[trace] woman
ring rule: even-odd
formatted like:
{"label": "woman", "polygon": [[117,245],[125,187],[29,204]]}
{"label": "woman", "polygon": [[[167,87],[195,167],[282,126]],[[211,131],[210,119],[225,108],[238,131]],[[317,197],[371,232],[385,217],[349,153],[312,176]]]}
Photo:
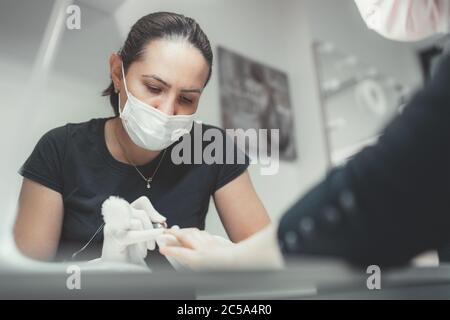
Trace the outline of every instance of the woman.
{"label": "woman", "polygon": [[[70,124],[51,130],[43,136],[19,172],[24,177],[19,200],[19,208],[14,230],[15,240],[20,251],[30,257],[41,260],[59,260],[68,258],[88,244],[77,258],[88,259],[99,257],[102,240],[101,226],[103,221],[100,212],[103,201],[113,194],[131,202],[146,195],[158,211],[167,218],[168,224],[203,229],[211,195],[230,240],[238,243],[269,224],[268,215],[253,189],[247,170],[248,164],[185,164],[177,165],[172,162],[171,152],[181,134],[191,130],[202,92],[211,77],[213,54],[207,36],[193,19],[175,13],[159,12],[142,17],[132,28],[120,53],[111,55],[109,62],[112,82],[103,94],[109,97],[116,117],[104,119],[93,119],[84,123]],[[204,131],[211,126],[195,124]]]}

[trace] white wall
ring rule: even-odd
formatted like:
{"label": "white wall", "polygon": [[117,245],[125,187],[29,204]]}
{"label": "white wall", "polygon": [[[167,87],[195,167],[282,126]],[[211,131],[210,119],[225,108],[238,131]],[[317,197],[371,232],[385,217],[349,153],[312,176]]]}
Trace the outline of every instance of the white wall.
{"label": "white wall", "polygon": [[[413,85],[420,83],[420,74],[410,46],[387,41],[367,30],[360,19],[351,0],[152,0],[128,0],[116,10],[114,17],[92,8],[82,6],[82,14],[86,19],[81,31],[65,32],[61,49],[54,65],[54,72],[45,95],[41,95],[40,99],[20,108],[39,108],[35,118],[23,120],[19,117],[26,109],[16,110],[16,94],[21,95],[23,86],[21,80],[28,73],[31,64],[23,59],[14,64],[14,58],[1,56],[0,61],[7,61],[0,75],[0,91],[4,102],[2,108],[13,120],[4,127],[3,137],[8,136],[10,129],[19,132],[17,142],[10,141],[4,149],[12,151],[0,160],[2,184],[1,189],[9,223],[1,225],[10,227],[20,179],[16,172],[41,134],[50,128],[71,121],[83,121],[93,117],[110,115],[107,100],[99,97],[99,93],[108,82],[107,65],[108,54],[119,48],[131,25],[144,14],[162,10],[175,11],[195,18],[207,33],[214,47],[220,45],[286,72],[290,83],[292,105],[295,113],[295,126],[299,160],[293,163],[281,162],[279,174],[272,176],[261,176],[258,166],[252,166],[250,170],[256,189],[272,218],[276,221],[288,207],[324,175],[327,169],[326,148],[314,62],[311,45],[313,39],[329,40],[339,45],[342,50],[364,57],[367,61],[399,79]],[[215,125],[221,125],[217,71],[215,67],[212,79],[202,98],[199,114],[202,121]],[[225,234],[212,204],[207,220],[207,229],[214,233]],[[4,74],[6,69],[7,74],[16,77],[15,81]],[[10,33],[14,39],[18,36]]]}

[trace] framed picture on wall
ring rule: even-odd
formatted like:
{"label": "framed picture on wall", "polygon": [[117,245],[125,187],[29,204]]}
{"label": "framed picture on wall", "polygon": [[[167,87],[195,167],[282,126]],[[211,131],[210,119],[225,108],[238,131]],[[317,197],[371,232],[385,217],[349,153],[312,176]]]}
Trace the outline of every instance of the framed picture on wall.
{"label": "framed picture on wall", "polygon": [[[297,159],[297,153],[295,140],[294,119],[290,98],[287,74],[281,71],[248,58],[222,47],[218,47],[219,82],[221,110],[224,129],[265,129],[269,130],[279,129],[279,141],[272,141],[270,133],[267,135],[267,151],[274,147],[279,148],[280,160],[293,161]],[[259,152],[266,150],[258,150],[262,145],[250,145],[249,155],[252,156]],[[276,142],[277,146],[271,146]]]}

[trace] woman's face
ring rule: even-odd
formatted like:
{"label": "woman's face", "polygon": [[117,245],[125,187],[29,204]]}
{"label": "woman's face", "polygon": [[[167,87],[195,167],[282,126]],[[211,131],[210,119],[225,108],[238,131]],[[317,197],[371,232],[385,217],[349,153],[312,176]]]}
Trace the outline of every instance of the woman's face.
{"label": "woman's face", "polygon": [[[130,93],[143,102],[169,115],[189,115],[196,112],[201,94],[209,72],[209,65],[199,50],[185,40],[166,40],[162,39],[152,41],[146,47],[141,59],[134,62],[129,66],[126,75],[126,84]],[[127,98],[121,74],[121,59],[117,56],[111,58],[111,65],[114,83],[120,83],[120,94],[121,108],[123,108]]]}

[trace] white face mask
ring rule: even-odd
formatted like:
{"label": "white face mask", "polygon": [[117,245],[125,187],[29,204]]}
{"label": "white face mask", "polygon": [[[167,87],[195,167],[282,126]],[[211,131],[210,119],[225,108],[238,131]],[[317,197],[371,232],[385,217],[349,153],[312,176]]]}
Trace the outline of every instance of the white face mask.
{"label": "white face mask", "polygon": [[355,0],[362,17],[369,28],[389,39],[403,41],[417,41],[433,35],[437,33],[446,33],[450,31],[449,21],[450,13],[449,0]]}
{"label": "white face mask", "polygon": [[139,100],[130,93],[127,88],[124,69],[122,63],[122,71],[127,99],[122,111],[120,108],[120,94],[119,97],[119,112],[124,127],[131,140],[138,146],[147,150],[158,151],[165,149],[185,134],[189,133],[192,128],[195,114],[189,115],[168,115],[149,105]]}

